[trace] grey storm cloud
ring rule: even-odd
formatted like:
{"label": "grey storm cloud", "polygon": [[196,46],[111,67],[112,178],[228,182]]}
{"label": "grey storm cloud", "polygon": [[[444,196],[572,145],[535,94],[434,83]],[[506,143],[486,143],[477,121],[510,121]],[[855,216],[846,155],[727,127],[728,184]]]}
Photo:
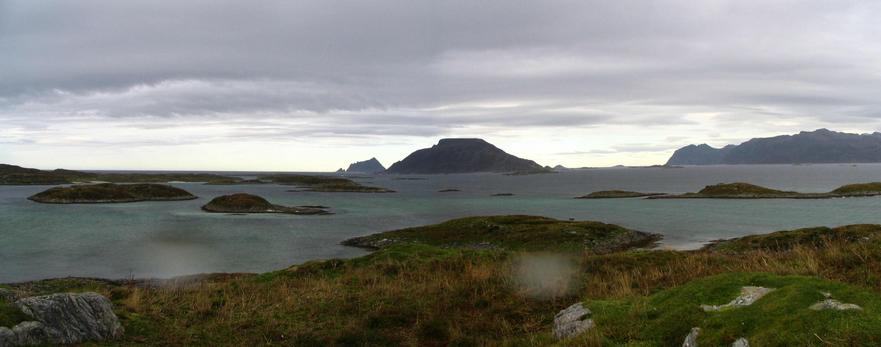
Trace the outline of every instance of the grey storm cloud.
{"label": "grey storm cloud", "polygon": [[876,122],[881,116],[881,42],[881,27],[876,22],[881,3],[870,1],[478,1],[170,1],[47,1],[5,0],[0,5],[0,120],[33,130],[41,120],[62,121],[88,117],[129,120],[143,126],[174,126],[163,118],[178,122],[218,120],[229,122],[263,119],[301,120],[301,127],[282,120],[257,128],[243,124],[239,132],[229,136],[368,134],[428,136],[442,134],[459,127],[476,126],[499,129],[550,126],[562,127],[631,124],[654,126],[694,123],[687,113],[720,112],[716,121],[746,125],[771,116],[817,119],[826,122]]}

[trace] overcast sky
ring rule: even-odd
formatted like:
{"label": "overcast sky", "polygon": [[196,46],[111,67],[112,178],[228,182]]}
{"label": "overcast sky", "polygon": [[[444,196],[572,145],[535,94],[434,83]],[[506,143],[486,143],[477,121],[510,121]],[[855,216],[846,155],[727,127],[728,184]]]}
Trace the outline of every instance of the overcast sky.
{"label": "overcast sky", "polygon": [[718,146],[751,138],[822,128],[853,132],[881,131],[881,1],[691,1],[326,1],[137,1],[62,1],[0,0],[0,162],[43,168],[102,169],[301,170],[327,171],[375,156],[386,166],[445,137],[482,137],[513,154],[547,165],[588,166],[664,163],[674,149],[692,142]]}

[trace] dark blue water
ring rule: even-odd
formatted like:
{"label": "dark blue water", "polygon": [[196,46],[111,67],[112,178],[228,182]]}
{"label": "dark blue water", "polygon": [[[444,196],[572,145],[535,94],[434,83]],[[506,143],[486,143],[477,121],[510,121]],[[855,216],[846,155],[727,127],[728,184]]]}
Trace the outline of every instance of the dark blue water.
{"label": "dark blue water", "polygon": [[[708,184],[741,181],[787,190],[823,192],[848,183],[881,181],[881,165],[792,165],[687,167],[682,169],[632,168],[594,169],[543,175],[509,176],[490,174],[418,176],[425,180],[401,180],[392,175],[357,179],[361,182],[398,190],[390,194],[286,192],[292,187],[274,185],[212,186],[197,184],[174,184],[201,197],[194,201],[90,205],[47,205],[30,202],[25,198],[48,187],[0,186],[0,282],[71,276],[90,276],[110,278],[161,277],[209,272],[255,272],[275,270],[309,260],[362,255],[362,250],[337,245],[343,239],[386,230],[428,224],[463,216],[499,214],[533,214],[565,219],[596,220],[666,235],[662,247],[683,249],[697,247],[710,240],[785,229],[821,225],[832,226],[857,223],[881,223],[881,198],[859,198],[816,200],[659,200],[630,199],[576,200],[571,198],[597,190],[612,189],[678,193],[698,190]],[[245,215],[205,214],[198,208],[214,197],[235,192],[249,192],[283,205],[330,205],[335,216]],[[436,193],[443,188],[458,188],[463,192]],[[491,197],[496,193],[515,193],[509,197]]]}

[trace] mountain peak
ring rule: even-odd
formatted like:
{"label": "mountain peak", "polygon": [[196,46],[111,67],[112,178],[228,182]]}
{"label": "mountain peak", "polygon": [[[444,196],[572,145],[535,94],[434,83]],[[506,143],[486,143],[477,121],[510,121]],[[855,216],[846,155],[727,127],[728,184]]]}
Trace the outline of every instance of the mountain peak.
{"label": "mountain peak", "polygon": [[417,150],[401,161],[394,164],[387,171],[391,173],[410,174],[470,173],[475,172],[504,172],[535,171],[543,169],[540,165],[530,160],[522,159],[507,153],[486,141],[478,138],[444,138],[432,147]]}
{"label": "mountain peak", "polygon": [[348,168],[344,172],[353,173],[377,173],[382,172],[386,170],[384,166],[374,157],[364,161],[361,161],[350,164]]}

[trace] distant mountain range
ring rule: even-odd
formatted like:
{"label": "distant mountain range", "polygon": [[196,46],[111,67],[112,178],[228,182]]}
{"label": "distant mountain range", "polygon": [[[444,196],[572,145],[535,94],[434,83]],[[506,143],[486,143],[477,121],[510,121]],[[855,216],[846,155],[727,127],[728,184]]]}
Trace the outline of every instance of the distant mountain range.
{"label": "distant mountain range", "polygon": [[386,171],[386,169],[375,157],[368,160],[356,162],[349,165],[345,172],[350,173],[370,173],[368,174],[378,173]]}
{"label": "distant mountain range", "polygon": [[482,139],[455,138],[457,139],[442,139],[433,147],[418,150],[388,168],[387,172],[397,174],[438,174],[488,172],[538,172],[548,170],[531,160],[523,159],[509,154]]}
{"label": "distant mountain range", "polygon": [[738,145],[730,145],[720,148],[715,148],[706,144],[686,146],[675,151],[666,165],[702,165],[725,164],[789,164],[812,163],[870,163],[881,162],[881,133],[877,132],[869,134],[855,134],[831,131],[827,129],[819,129],[812,132],[803,132],[793,135],[786,135],[767,138],[755,138]]}

